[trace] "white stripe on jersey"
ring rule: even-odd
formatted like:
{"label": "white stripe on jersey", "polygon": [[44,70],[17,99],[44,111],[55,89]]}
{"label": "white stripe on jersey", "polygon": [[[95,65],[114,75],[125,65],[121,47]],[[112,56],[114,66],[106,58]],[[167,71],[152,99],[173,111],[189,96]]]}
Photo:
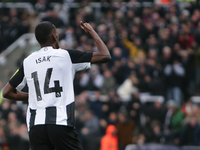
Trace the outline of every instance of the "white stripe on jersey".
{"label": "white stripe on jersey", "polygon": [[26,83],[26,78],[24,77],[22,81],[16,88],[16,89],[20,91],[25,87],[27,82]]}
{"label": "white stripe on jersey", "polygon": [[34,120],[34,125],[43,124],[45,124],[45,109],[37,109],[36,111],[35,122]]}
{"label": "white stripe on jersey", "polygon": [[66,106],[62,107],[64,106],[59,106],[61,107],[57,107],[57,111],[56,124],[63,125],[67,125],[67,120],[66,122],[67,118],[68,120],[66,110]]}

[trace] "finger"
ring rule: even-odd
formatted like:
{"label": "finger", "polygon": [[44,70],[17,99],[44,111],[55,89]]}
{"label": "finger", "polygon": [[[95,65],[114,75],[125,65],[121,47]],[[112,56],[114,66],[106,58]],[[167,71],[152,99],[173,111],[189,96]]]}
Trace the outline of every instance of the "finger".
{"label": "finger", "polygon": [[81,25],[80,27],[83,29],[85,28]]}
{"label": "finger", "polygon": [[87,26],[88,23],[83,23],[81,20],[81,25],[85,28],[87,28],[88,24]]}
{"label": "finger", "polygon": [[84,23],[84,27],[89,30],[90,30],[89,27],[90,29],[89,24],[90,23]]}
{"label": "finger", "polygon": [[83,26],[84,26],[83,22],[81,20],[80,24]]}
{"label": "finger", "polygon": [[88,27],[88,23],[84,23],[85,28],[87,25]]}
{"label": "finger", "polygon": [[83,22],[81,20],[80,24],[82,25],[80,25],[82,29],[84,29],[85,31],[86,28]]}

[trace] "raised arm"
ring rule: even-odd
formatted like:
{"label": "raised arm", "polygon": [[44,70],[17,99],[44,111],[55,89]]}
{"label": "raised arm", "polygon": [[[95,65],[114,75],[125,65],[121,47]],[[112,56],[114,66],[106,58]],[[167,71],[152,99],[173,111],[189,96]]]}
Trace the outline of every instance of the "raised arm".
{"label": "raised arm", "polygon": [[98,49],[98,52],[94,52],[92,58],[91,63],[105,63],[111,60],[111,57],[109,51],[107,47],[98,35],[94,30],[89,23],[83,23],[81,20],[81,27],[84,31],[92,36],[95,42]]}

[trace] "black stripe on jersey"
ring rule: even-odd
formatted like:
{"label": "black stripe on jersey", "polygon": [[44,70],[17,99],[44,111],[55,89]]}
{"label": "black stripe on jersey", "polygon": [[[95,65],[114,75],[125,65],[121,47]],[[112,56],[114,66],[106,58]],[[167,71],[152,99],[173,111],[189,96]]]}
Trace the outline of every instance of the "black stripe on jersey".
{"label": "black stripe on jersey", "polygon": [[[27,82],[26,84],[22,90],[20,91],[27,93],[28,93],[28,87]],[[23,104],[28,104],[28,101],[23,101]]]}
{"label": "black stripe on jersey", "polygon": [[56,107],[47,107],[46,110],[46,115],[45,124],[56,124],[56,114],[57,116],[56,111]]}
{"label": "black stripe on jersey", "polygon": [[12,87],[15,88],[21,83],[24,77],[24,71],[23,62],[20,67],[13,76],[10,80],[9,82]]}
{"label": "black stripe on jersey", "polygon": [[21,91],[27,93],[28,93],[28,87],[27,82],[26,84]]}
{"label": "black stripe on jersey", "polygon": [[68,49],[67,50],[70,56],[72,63],[80,63],[87,62],[91,62],[92,56],[93,56],[93,52],[83,52],[78,50]]}
{"label": "black stripe on jersey", "polygon": [[36,110],[34,110],[30,109],[30,115],[31,113],[30,120],[30,129],[33,125],[34,127],[35,118],[36,114]]}
{"label": "black stripe on jersey", "polygon": [[69,126],[73,126],[74,127],[75,126],[74,113],[75,108],[75,104],[73,101],[72,103],[66,106],[67,120],[67,125]]}

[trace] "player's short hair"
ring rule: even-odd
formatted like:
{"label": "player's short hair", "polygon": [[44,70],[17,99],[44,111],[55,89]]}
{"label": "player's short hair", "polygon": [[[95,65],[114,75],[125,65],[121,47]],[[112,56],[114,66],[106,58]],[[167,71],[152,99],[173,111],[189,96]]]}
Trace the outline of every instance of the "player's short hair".
{"label": "player's short hair", "polygon": [[49,39],[53,30],[55,27],[51,22],[45,21],[43,22],[42,22],[36,26],[35,31],[35,36],[37,40],[40,44],[45,44]]}

